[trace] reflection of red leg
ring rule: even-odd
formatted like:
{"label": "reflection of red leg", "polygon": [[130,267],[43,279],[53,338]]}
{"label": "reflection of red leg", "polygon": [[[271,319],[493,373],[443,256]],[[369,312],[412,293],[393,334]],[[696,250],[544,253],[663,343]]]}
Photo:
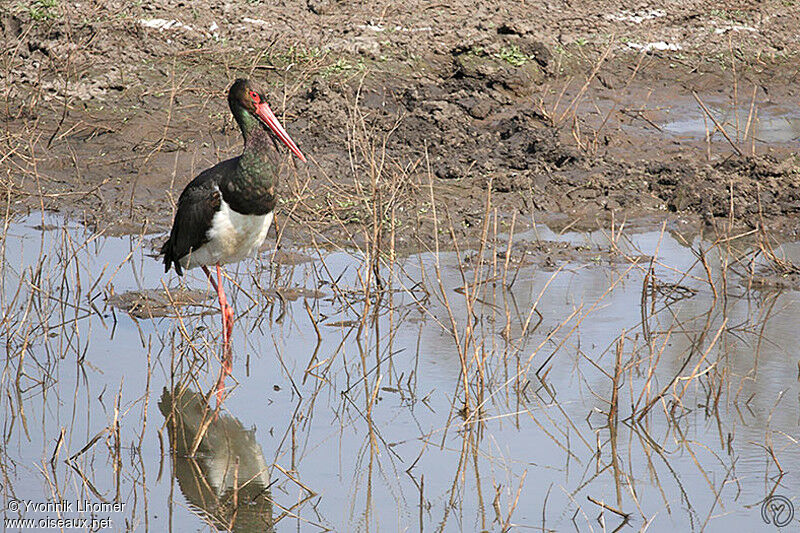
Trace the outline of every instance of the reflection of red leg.
{"label": "reflection of red leg", "polygon": [[229,349],[224,349],[223,362],[215,388],[218,406],[221,405],[224,399],[225,381],[226,377],[231,374],[231,353]]}

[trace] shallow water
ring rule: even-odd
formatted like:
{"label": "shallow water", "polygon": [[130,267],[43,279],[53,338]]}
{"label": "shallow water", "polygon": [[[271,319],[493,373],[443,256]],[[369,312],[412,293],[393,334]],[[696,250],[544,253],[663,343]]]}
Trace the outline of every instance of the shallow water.
{"label": "shallow water", "polygon": [[[760,505],[769,495],[800,496],[797,319],[800,314],[799,292],[749,291],[737,273],[728,270],[725,298],[720,263],[727,257],[718,246],[707,257],[718,294],[715,300],[703,266],[676,232],[651,232],[622,237],[618,246],[639,262],[601,255],[609,239],[603,233],[558,235],[542,227],[514,241],[561,240],[581,247],[571,260],[502,270],[505,244],[480,272],[483,282],[472,314],[468,312],[459,262],[472,258],[464,273],[472,281],[474,254],[440,253],[440,287],[433,253],[410,256],[380,270],[387,291],[382,298],[365,297],[364,282],[371,274],[359,252],[297,249],[314,260],[291,265],[270,263],[268,253],[228,270],[242,288],[228,291],[238,315],[233,338],[234,374],[220,413],[209,416],[205,409],[217,405],[212,393],[219,367],[220,319],[210,292],[207,307],[181,307],[178,317],[135,318],[104,303],[112,294],[180,286],[151,255],[151,237],[104,238],[55,217],[31,217],[11,223],[3,243],[2,288],[3,337],[8,351],[2,381],[4,447],[0,455],[6,518],[41,519],[58,515],[54,510],[12,512],[9,502],[118,502],[123,510],[95,512],[94,519],[109,518],[113,530],[188,531],[232,528],[237,531],[287,530],[498,530],[528,527],[549,530],[613,530],[624,521],[588,498],[631,514],[623,529],[766,530]],[[450,328],[454,320],[463,347],[468,323],[475,339],[466,349],[470,404],[482,407],[465,414],[460,355]],[[607,416],[617,353],[620,359],[618,423],[611,432]],[[643,278],[656,251],[653,273],[662,292],[643,291]],[[201,272],[191,272],[184,281],[189,288],[208,290]],[[291,299],[289,288],[321,290],[319,297]],[[800,258],[800,246],[784,245],[788,257]],[[709,250],[710,244],[695,237],[690,246]],[[61,517],[82,516],[74,507]],[[474,356],[483,357],[481,378]],[[285,302],[273,294],[284,288]],[[648,402],[650,411],[636,422]]]}
{"label": "shallow water", "polygon": [[[709,110],[731,140],[735,142],[743,141],[749,143],[753,139],[758,143],[770,144],[793,143],[800,139],[800,109],[791,105],[762,104],[754,108],[751,115],[750,105],[741,105],[735,109],[729,105],[706,103]],[[711,134],[711,140],[725,141],[722,134],[716,130],[715,125],[694,101],[685,105],[675,105],[660,122],[664,132],[682,139],[695,140],[705,140],[707,132]]]}

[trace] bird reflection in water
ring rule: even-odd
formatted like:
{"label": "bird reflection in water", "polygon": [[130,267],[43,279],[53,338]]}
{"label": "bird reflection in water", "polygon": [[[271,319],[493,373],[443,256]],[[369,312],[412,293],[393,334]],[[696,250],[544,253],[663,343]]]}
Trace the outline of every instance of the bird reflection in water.
{"label": "bird reflection in water", "polygon": [[203,395],[188,388],[177,388],[172,391],[164,389],[158,406],[167,423],[174,475],[187,502],[218,530],[240,532],[274,532],[268,468],[262,449],[255,437],[255,428],[246,430],[238,419],[214,410]]}

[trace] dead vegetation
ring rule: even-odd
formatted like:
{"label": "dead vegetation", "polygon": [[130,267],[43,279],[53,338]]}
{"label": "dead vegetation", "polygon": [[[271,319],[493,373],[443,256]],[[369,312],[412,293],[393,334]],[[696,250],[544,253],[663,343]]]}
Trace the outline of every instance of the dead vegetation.
{"label": "dead vegetation", "polygon": [[[230,275],[237,312],[234,376],[221,403],[211,401],[219,366],[219,333],[212,301],[166,283],[154,293],[160,265],[149,256],[152,247],[148,236],[106,237],[41,212],[19,222],[7,214],[4,233],[2,323],[8,355],[2,385],[7,402],[4,441],[36,443],[36,458],[7,448],[2,463],[8,494],[32,496],[31,480],[43,482],[57,495],[87,490],[97,500],[130,502],[127,523],[156,527],[167,508],[175,525],[195,514],[211,528],[233,529],[237,523],[279,528],[288,520],[305,529],[339,529],[344,523],[385,524],[384,516],[400,510],[408,527],[512,529],[526,525],[552,531],[572,522],[579,528],[645,528],[666,519],[700,530],[720,522],[719,510],[759,521],[757,511],[745,511],[769,494],[787,491],[784,478],[798,450],[781,410],[794,410],[781,400],[788,382],[768,383],[786,360],[780,329],[792,304],[781,290],[765,291],[754,273],[765,267],[784,275],[796,272],[790,258],[764,231],[735,233],[720,225],[702,238],[666,228],[647,234],[631,233],[623,220],[588,235],[538,236],[545,228],[512,216],[507,226],[491,192],[484,199],[477,242],[459,235],[453,210],[434,201],[437,182],[428,156],[421,163],[426,181],[414,180],[407,165],[386,155],[391,135],[371,130],[356,97],[346,124],[355,190],[330,181],[331,199],[349,199],[360,214],[355,224],[333,203],[329,215],[353,234],[347,246],[339,246],[313,225],[309,245],[291,254],[281,234],[297,221],[291,208],[283,213],[274,262],[243,265]],[[416,239],[417,254],[400,253],[400,236],[410,237],[395,215],[410,206],[408,191],[428,197],[432,240]],[[295,206],[304,203],[304,171],[296,170],[287,185]],[[126,316],[114,308],[115,295],[133,289],[137,304]],[[737,465],[741,458],[762,458],[759,484]],[[335,496],[325,476],[335,472],[349,480],[348,492]],[[171,310],[167,319],[153,311],[165,297]],[[551,242],[569,236],[568,249]],[[339,461],[318,461],[319,456],[339,455]],[[151,416],[157,403],[164,418]]]}
{"label": "dead vegetation", "polygon": [[[655,54],[635,53],[622,74],[608,66],[620,51],[612,37],[594,49],[577,43],[544,65],[517,44],[447,50],[444,82],[326,51],[271,42],[253,56],[231,56],[226,46],[173,53],[146,87],[103,88],[143,108],[109,111],[79,101],[83,71],[69,54],[55,54],[23,96],[6,90],[1,162],[5,213],[0,267],[2,335],[7,354],[0,387],[5,408],[0,466],[5,499],[80,498],[129,504],[113,521],[118,529],[245,528],[461,530],[679,528],[697,530],[761,522],[757,507],[768,495],[791,494],[798,457],[793,353],[797,250],[775,239],[771,224],[794,213],[796,165],[757,154],[758,105],[729,45],[735,106],[748,109],[746,121],[726,124],[698,93],[693,98],[709,122],[699,149],[710,164],[615,159],[606,139],[620,113],[651,127],[656,106],[603,103],[598,82],[617,98],[662,64]],[[233,73],[274,79],[274,97],[311,157],[310,166],[293,169],[283,185],[273,255],[229,270],[236,310],[233,377],[220,404],[210,399],[219,373],[221,335],[206,288],[196,277],[180,282],[163,276],[151,255],[157,231],[187,176],[236,150],[220,95]],[[705,217],[700,233],[674,219],[649,223],[650,233],[633,232],[631,203]],[[25,36],[43,29],[27,25],[2,52],[7,76],[25,59]],[[535,97],[521,102],[507,94],[533,82],[516,70],[535,61],[543,69]],[[556,233],[537,222],[547,209],[571,213]],[[66,202],[85,214],[78,225],[48,211]],[[111,27],[126,14],[97,8]],[[510,27],[494,33],[520,41],[527,33]],[[78,30],[66,42],[89,47]],[[765,192],[756,183],[766,177],[776,186]]]}

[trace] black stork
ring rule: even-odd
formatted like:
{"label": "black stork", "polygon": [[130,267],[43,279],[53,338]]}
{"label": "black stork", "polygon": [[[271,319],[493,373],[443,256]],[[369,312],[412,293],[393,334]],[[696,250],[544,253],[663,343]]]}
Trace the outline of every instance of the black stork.
{"label": "black stork", "polygon": [[[241,155],[221,162],[201,173],[190,182],[180,195],[170,236],[161,249],[166,274],[173,265],[178,275],[183,275],[183,269],[201,267],[218,295],[223,327],[223,341],[226,355],[223,359],[223,376],[231,372],[230,345],[234,314],[223,289],[220,265],[239,261],[255,253],[263,243],[273,219],[273,210],[276,204],[276,186],[284,160],[278,141],[286,145],[292,153],[305,162],[305,157],[282,126],[266,101],[263,93],[249,80],[238,78],[228,90],[228,104],[244,138],[244,147]],[[208,266],[216,266],[217,282],[212,276]]]}

